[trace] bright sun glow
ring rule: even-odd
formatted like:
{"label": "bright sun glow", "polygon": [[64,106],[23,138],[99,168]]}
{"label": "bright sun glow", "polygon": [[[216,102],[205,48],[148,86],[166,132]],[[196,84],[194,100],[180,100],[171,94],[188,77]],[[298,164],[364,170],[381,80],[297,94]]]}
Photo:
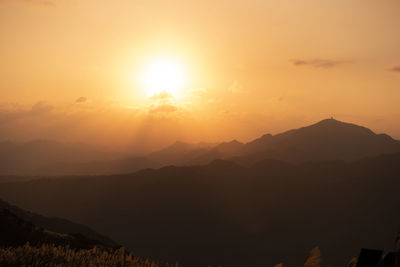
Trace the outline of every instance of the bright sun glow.
{"label": "bright sun glow", "polygon": [[184,66],[179,62],[173,60],[167,59],[160,59],[154,61],[147,65],[144,71],[142,79],[143,81],[143,85],[146,91],[147,96],[149,97],[166,92],[167,93],[175,97],[179,96],[180,92],[184,87],[186,83],[187,78]]}

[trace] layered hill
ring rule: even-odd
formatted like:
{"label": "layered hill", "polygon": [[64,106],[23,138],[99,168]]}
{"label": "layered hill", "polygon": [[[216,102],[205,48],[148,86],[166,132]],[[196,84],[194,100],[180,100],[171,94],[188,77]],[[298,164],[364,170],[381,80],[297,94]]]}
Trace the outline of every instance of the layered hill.
{"label": "layered hill", "polygon": [[82,230],[87,234],[88,228],[81,225],[75,225],[65,220],[48,218],[22,210],[1,200],[0,215],[0,265],[3,266],[70,266],[119,266],[142,267],[172,267],[178,265],[155,260],[150,258],[144,258],[132,255],[132,252],[123,247],[111,245],[109,238],[103,242],[91,238],[78,232],[70,233],[62,233],[58,231],[52,231],[39,225],[50,225],[53,229],[58,227],[53,223],[59,225],[61,221],[61,229]]}
{"label": "layered hill", "polygon": [[203,166],[167,167],[156,170],[149,169],[125,175],[98,176],[36,180],[27,182],[3,183],[0,188],[0,197],[27,209],[49,215],[62,217],[85,224],[109,236],[120,243],[134,249],[140,255],[182,262],[184,266],[206,266],[210,265],[262,267],[285,261],[285,266],[300,266],[309,250],[318,245],[321,249],[325,261],[336,266],[342,265],[356,255],[361,247],[391,249],[394,237],[400,228],[400,175],[400,153],[378,156],[350,162],[336,161],[293,163],[267,159],[246,167],[228,160],[217,160]]}
{"label": "layered hill", "polygon": [[[0,175],[28,175],[32,176],[83,175],[106,175],[118,173],[128,173],[147,168],[158,168],[170,165],[180,166],[201,165],[207,164],[216,159],[226,159],[245,166],[249,166],[261,160],[273,159],[291,162],[304,162],[338,160],[354,160],[382,154],[400,152],[400,142],[385,134],[377,134],[367,128],[353,124],[341,122],[333,119],[327,119],[309,126],[284,132],[276,135],[266,134],[256,139],[246,143],[242,143],[236,140],[215,144],[202,143],[196,144],[190,144],[182,142],[177,142],[159,151],[138,157],[128,157],[109,155],[104,151],[100,152],[83,146],[67,146],[56,143],[43,141],[24,144],[20,145],[7,143],[0,144]],[[1,177],[0,181],[12,180],[12,177]]]}
{"label": "layered hill", "polygon": [[38,246],[50,244],[57,246],[68,246],[75,249],[89,249],[95,246],[104,246],[102,243],[96,240],[90,239],[78,233],[72,234],[63,234],[55,232],[36,226],[30,222],[24,220],[14,214],[7,209],[0,211],[0,247],[15,247],[22,246],[28,243],[34,246]]}
{"label": "layered hill", "polygon": [[119,245],[109,238],[97,233],[88,227],[80,224],[73,223],[69,220],[53,217],[47,217],[21,209],[0,199],[0,219],[2,232],[1,237],[1,241],[3,246],[7,245],[12,246],[22,245],[27,242],[38,245],[51,243],[57,245],[69,245],[76,248],[90,248],[96,245],[101,245],[107,247],[118,247]]}
{"label": "layered hill", "polygon": [[[353,124],[341,122],[333,119],[326,119],[310,126],[288,131],[277,135],[265,135],[244,145],[240,153],[244,158],[244,160],[256,162],[262,159],[272,158],[293,162],[329,161],[334,160],[354,160],[377,155],[391,153],[400,152],[400,142],[385,134],[377,134],[367,128]],[[237,159],[239,163],[241,159]]]}
{"label": "layered hill", "polygon": [[266,159],[274,159],[292,162],[305,162],[339,160],[353,160],[390,153],[400,152],[400,142],[385,134],[377,134],[367,128],[353,124],[338,121],[334,119],[325,119],[315,124],[297,129],[290,130],[276,135],[266,134],[256,139],[246,143],[242,143],[236,140],[208,146],[192,145],[179,142],[158,152],[148,155],[148,158],[165,165],[192,165],[207,164],[216,159],[227,159],[242,164],[254,163]]}

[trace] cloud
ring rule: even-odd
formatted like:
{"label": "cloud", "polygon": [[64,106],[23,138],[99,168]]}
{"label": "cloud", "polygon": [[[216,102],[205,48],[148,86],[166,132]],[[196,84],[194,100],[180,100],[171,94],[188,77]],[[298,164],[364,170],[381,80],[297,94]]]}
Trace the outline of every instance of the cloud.
{"label": "cloud", "polygon": [[170,98],[174,97],[172,95],[165,91],[162,91],[161,93],[153,95],[151,98],[151,99],[156,100],[161,100]]}
{"label": "cloud", "polygon": [[43,101],[28,105],[16,103],[0,103],[0,142],[7,140],[22,142],[39,139],[54,140],[70,143],[84,143],[108,147],[114,151],[120,151],[138,154],[157,150],[178,140],[198,137],[201,132],[193,131],[193,127],[199,127],[189,111],[180,106],[170,103],[158,102],[151,105],[127,106],[123,104],[111,101],[98,101],[91,99],[83,105],[74,103],[76,101],[55,104]]}
{"label": "cloud", "polygon": [[87,101],[87,98],[85,97],[78,97],[80,98],[76,99],[76,103],[83,103]]}
{"label": "cloud", "polygon": [[390,67],[389,71],[394,72],[400,72],[400,66],[395,66],[391,68]]}
{"label": "cloud", "polygon": [[150,113],[154,114],[157,113],[171,113],[177,111],[177,107],[173,105],[169,104],[162,104],[164,105],[159,105],[155,107],[150,109],[149,112]]}
{"label": "cloud", "polygon": [[130,144],[132,135],[136,130],[141,121],[146,117],[146,113],[140,113],[135,109],[119,106],[101,103],[88,103],[83,110],[81,105],[75,105],[67,104],[54,106],[46,102],[42,101],[29,106],[27,105],[7,103],[0,103],[0,142],[5,140],[24,141],[39,139],[46,139],[70,142],[79,142],[95,144],[110,144],[124,148],[128,144]]}
{"label": "cloud", "polygon": [[346,61],[333,60],[327,59],[321,59],[305,60],[295,59],[297,60],[292,60],[293,65],[296,66],[311,66],[317,68],[331,68],[347,63]]}
{"label": "cloud", "polygon": [[193,96],[202,96],[208,93],[208,90],[205,88],[200,87],[198,88],[190,88],[186,90],[189,93]]}
{"label": "cloud", "polygon": [[234,80],[229,87],[229,89],[228,87],[229,92],[234,93],[238,93],[242,92],[243,86],[236,80]]}
{"label": "cloud", "polygon": [[45,103],[47,102],[41,101],[33,105],[31,109],[31,114],[35,114],[33,115],[47,113],[51,112],[54,108],[52,105]]}
{"label": "cloud", "polygon": [[23,106],[15,105],[0,105],[0,127],[5,123],[12,121],[17,121],[21,119],[31,118],[38,117],[42,117],[50,114],[54,110],[53,106],[43,101],[35,103],[32,107],[28,108]]}
{"label": "cloud", "polygon": [[208,99],[207,103],[209,104],[213,104],[217,102],[216,99],[212,98]]}

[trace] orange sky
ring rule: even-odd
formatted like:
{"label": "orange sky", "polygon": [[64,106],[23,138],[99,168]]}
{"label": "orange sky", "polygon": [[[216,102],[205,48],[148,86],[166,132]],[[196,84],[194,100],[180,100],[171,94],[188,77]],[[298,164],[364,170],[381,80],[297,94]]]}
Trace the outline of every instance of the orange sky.
{"label": "orange sky", "polygon": [[[305,0],[301,1],[243,0],[196,1],[180,0],[163,1],[105,0],[0,0],[0,139],[26,140],[40,138],[48,138],[71,142],[90,142],[142,151],[155,149],[176,140],[212,142],[235,139],[246,141],[268,132],[273,133],[309,124],[332,115],[340,120],[361,124],[379,132],[385,132],[400,139],[400,108],[398,104],[400,97],[400,2],[396,0]],[[181,62],[187,73],[187,83],[179,95],[172,97],[148,97],[139,79],[145,65],[159,56],[172,58]]]}

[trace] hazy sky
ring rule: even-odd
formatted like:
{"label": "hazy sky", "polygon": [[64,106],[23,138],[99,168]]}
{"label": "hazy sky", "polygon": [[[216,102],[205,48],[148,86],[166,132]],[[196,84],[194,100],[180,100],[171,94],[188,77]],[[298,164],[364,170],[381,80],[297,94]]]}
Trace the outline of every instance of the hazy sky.
{"label": "hazy sky", "polygon": [[[0,0],[0,139],[26,140],[40,138],[49,138],[72,142],[91,142],[143,150],[156,148],[177,140],[213,142],[234,139],[246,141],[268,132],[273,133],[309,124],[330,116],[346,121],[364,125],[377,132],[385,132],[400,140],[400,0],[278,0],[213,0],[194,1],[182,0],[159,1],[149,0]],[[178,95],[162,95],[149,97],[140,81],[143,70],[148,63],[160,57],[179,61],[184,67],[187,82]]]}

